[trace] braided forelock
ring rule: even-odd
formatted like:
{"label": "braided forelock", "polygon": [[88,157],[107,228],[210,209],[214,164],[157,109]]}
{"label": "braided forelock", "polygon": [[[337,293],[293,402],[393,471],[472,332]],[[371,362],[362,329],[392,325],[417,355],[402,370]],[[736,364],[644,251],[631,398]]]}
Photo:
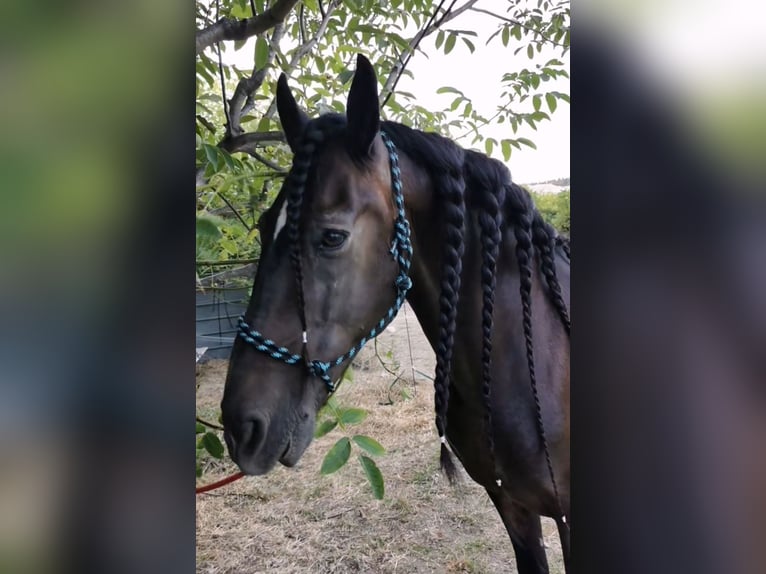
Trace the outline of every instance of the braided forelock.
{"label": "braided forelock", "polygon": [[303,292],[303,277],[301,261],[300,226],[304,192],[317,142],[322,140],[323,136],[321,131],[307,129],[295,152],[292,167],[284,184],[288,187],[286,211],[286,224],[288,235],[291,261],[294,269],[299,310],[303,329],[306,329],[304,313],[305,304]]}
{"label": "braided forelock", "polygon": [[570,320],[567,308],[563,298],[557,275],[553,252],[555,245],[555,232],[542,218],[539,212],[535,212],[533,220],[533,243],[540,257],[540,268],[546,280],[550,293],[552,302],[558,313],[568,336],[570,333]]}
{"label": "braided forelock", "polygon": [[[301,321],[305,324],[305,302],[303,292],[303,276],[301,260],[301,220],[303,209],[306,185],[314,156],[319,145],[338,133],[344,127],[345,122],[341,115],[334,115],[321,116],[307,124],[301,137],[297,143],[291,169],[284,184],[287,188],[286,207],[286,224],[290,248],[290,257],[294,269],[297,289],[297,299]],[[302,328],[306,330],[306,325],[302,323]]]}

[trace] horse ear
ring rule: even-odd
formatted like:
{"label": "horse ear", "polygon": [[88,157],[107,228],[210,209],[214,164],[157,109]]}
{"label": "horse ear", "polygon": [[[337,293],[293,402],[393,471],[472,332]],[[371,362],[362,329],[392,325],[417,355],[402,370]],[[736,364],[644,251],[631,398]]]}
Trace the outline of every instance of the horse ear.
{"label": "horse ear", "polygon": [[287,142],[294,153],[295,151],[295,146],[305,127],[309,120],[308,116],[304,111],[300,109],[288,86],[286,76],[283,72],[278,79],[276,95],[277,108],[280,119]]}
{"label": "horse ear", "polygon": [[361,153],[365,156],[370,154],[372,144],[380,126],[380,118],[376,75],[372,65],[367,58],[358,53],[357,58],[357,66],[350,90],[347,103],[347,112],[349,147],[354,153]]}

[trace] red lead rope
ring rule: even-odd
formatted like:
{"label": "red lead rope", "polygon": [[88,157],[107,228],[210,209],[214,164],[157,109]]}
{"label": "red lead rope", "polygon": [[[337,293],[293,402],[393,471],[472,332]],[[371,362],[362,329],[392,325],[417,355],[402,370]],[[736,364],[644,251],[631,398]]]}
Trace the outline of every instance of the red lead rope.
{"label": "red lead rope", "polygon": [[207,485],[196,488],[196,494],[204,493],[219,488],[237,480],[244,476],[244,472],[238,472],[234,474],[218,481]]}

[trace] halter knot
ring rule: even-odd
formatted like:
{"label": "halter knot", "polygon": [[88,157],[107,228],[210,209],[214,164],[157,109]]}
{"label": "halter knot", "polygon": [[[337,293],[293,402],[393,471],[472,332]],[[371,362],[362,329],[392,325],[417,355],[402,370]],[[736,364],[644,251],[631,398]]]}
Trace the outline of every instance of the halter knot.
{"label": "halter knot", "polygon": [[334,392],[336,387],[329,375],[329,370],[332,363],[315,360],[308,363],[309,372],[313,375],[321,379],[325,384],[327,386],[330,393]]}
{"label": "halter knot", "polygon": [[412,282],[409,276],[404,275],[400,275],[396,278],[395,283],[397,287],[400,292],[405,293],[412,287]]}

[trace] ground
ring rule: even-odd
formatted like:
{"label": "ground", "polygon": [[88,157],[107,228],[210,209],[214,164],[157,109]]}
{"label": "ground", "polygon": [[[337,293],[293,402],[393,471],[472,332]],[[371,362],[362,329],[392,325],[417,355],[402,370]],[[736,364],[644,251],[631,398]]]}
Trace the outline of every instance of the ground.
{"label": "ground", "polygon": [[[353,365],[353,381],[344,382],[336,397],[342,405],[363,408],[370,413],[362,424],[350,427],[346,433],[374,436],[388,451],[376,459],[385,480],[385,498],[375,501],[353,450],[348,465],[334,474],[325,477],[318,472],[325,453],[344,433],[340,428],[313,442],[295,469],[280,466],[267,476],[247,477],[215,491],[197,496],[197,572],[213,574],[249,574],[275,572],[282,574],[363,573],[499,573],[516,572],[512,547],[499,517],[484,490],[462,473],[461,485],[451,487],[438,469],[438,440],[433,424],[433,394],[430,379],[435,359],[410,309],[405,312],[379,337],[378,352],[390,367],[404,378],[398,381],[382,367],[370,343]],[[213,361],[200,365],[198,376],[198,413],[212,420],[217,419],[227,362]],[[563,573],[563,562],[554,522],[543,518],[543,532],[552,574]],[[206,466],[203,482],[211,482],[236,470],[232,462],[210,461]],[[415,372],[414,384],[410,359],[411,345]]]}

